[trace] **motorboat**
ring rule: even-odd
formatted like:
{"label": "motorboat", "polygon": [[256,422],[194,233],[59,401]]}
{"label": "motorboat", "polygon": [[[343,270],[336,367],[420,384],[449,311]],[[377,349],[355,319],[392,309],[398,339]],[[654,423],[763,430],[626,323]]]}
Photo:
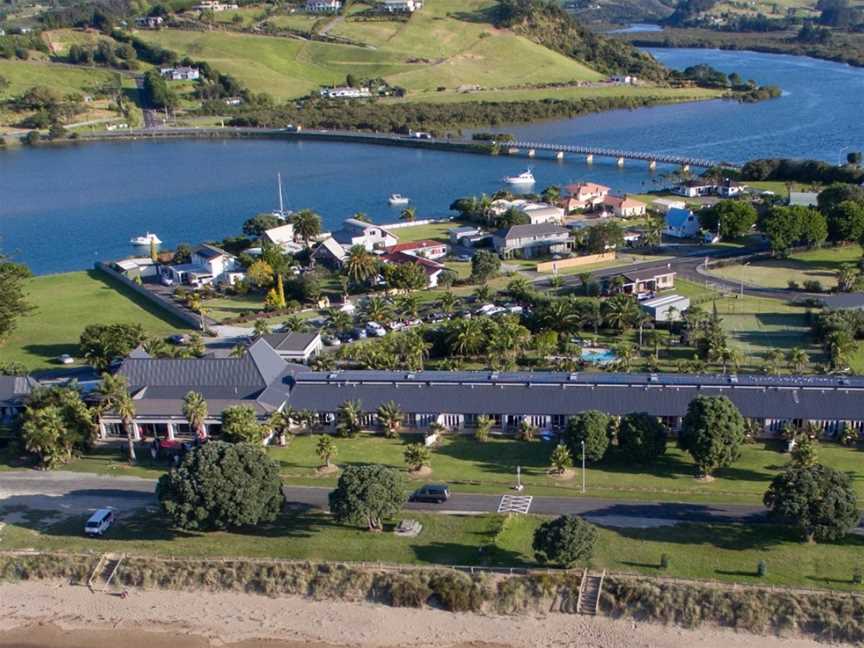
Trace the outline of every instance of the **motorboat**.
{"label": "motorboat", "polygon": [[162,243],[161,239],[159,239],[157,235],[149,232],[148,232],[143,236],[133,237],[130,241],[131,245],[144,246],[148,246],[152,244],[158,245]]}
{"label": "motorboat", "polygon": [[409,204],[410,200],[409,198],[400,194],[396,193],[389,196],[388,201],[389,205],[394,206],[401,206]]}
{"label": "motorboat", "polygon": [[513,185],[529,185],[535,183],[535,179],[531,170],[529,169],[520,174],[515,176],[506,176],[502,179],[505,183]]}

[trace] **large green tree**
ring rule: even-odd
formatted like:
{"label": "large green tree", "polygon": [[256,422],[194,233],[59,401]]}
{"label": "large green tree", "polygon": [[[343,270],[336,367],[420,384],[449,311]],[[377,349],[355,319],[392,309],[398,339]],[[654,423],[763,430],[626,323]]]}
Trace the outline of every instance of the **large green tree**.
{"label": "large green tree", "polygon": [[702,227],[712,232],[718,232],[723,239],[737,239],[750,231],[757,219],[757,212],[749,201],[739,200],[721,200],[712,207],[700,211],[698,216]]}
{"label": "large green tree", "polygon": [[211,441],[186,455],[179,467],[160,477],[156,492],[163,509],[176,527],[193,530],[207,530],[249,527],[275,520],[283,505],[284,500],[278,462],[269,457],[262,448],[247,443],[233,444]]}
{"label": "large green tree", "polygon": [[617,429],[618,448],[623,457],[634,463],[641,464],[648,464],[655,461],[666,452],[667,429],[657,418],[657,417],[641,412],[628,414],[621,418]]}
{"label": "large green tree", "polygon": [[336,489],[329,494],[330,509],[337,521],[344,524],[364,526],[371,531],[382,531],[384,520],[398,514],[406,500],[405,486],[401,473],[392,467],[381,465],[369,464],[365,465],[348,465],[340,476]]}
{"label": "large green tree", "polygon": [[568,419],[565,434],[565,438],[573,457],[582,458],[582,444],[584,440],[586,460],[593,463],[602,460],[605,455],[609,445],[609,434],[611,418],[608,414],[597,410],[588,410]]}
{"label": "large green tree", "polygon": [[569,569],[576,563],[589,561],[593,554],[593,549],[597,539],[597,528],[576,515],[565,515],[543,523],[536,529],[533,540],[532,547],[539,562],[555,564]]}
{"label": "large green tree", "polygon": [[31,276],[30,271],[26,266],[9,261],[6,257],[0,255],[0,344],[15,330],[19,318],[32,310],[26,299],[25,280]]}
{"label": "large green tree", "polygon": [[115,324],[93,324],[86,326],[81,334],[79,342],[80,352],[90,365],[101,371],[107,371],[113,361],[126,356],[146,339],[143,327],[138,323],[130,324],[117,323]]}
{"label": "large green tree", "polygon": [[83,450],[90,446],[94,438],[95,428],[93,413],[82,400],[80,393],[75,386],[38,387],[31,395],[19,421],[19,433],[25,449],[38,457],[43,468],[50,469],[70,460],[75,452]]}
{"label": "large green tree", "polygon": [[833,541],[841,538],[858,524],[860,518],[855,492],[847,475],[830,467],[818,464],[808,466],[796,465],[774,478],[764,497],[764,504],[770,511],[771,517],[784,524],[792,524],[799,528],[806,541]]}
{"label": "large green tree", "polygon": [[484,283],[494,276],[499,272],[501,265],[501,261],[497,254],[488,250],[479,250],[474,253],[471,262],[471,277],[475,282]]}
{"label": "large green tree", "polygon": [[740,458],[741,447],[746,437],[746,428],[744,419],[737,407],[726,396],[699,396],[690,402],[679,435],[679,446],[692,456],[702,476],[709,476],[717,469],[731,465]]}

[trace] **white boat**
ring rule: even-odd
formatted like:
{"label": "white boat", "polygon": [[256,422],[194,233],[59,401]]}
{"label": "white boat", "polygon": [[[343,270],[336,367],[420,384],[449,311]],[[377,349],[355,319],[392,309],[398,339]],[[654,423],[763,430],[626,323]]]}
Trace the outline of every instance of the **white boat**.
{"label": "white boat", "polygon": [[388,199],[388,203],[392,206],[398,206],[405,205],[409,204],[410,200],[408,197],[402,195],[397,193],[398,194],[391,194]]}
{"label": "white boat", "polygon": [[520,174],[515,176],[506,176],[502,179],[505,183],[513,185],[527,185],[535,183],[535,179],[531,170],[529,169]]}
{"label": "white boat", "polygon": [[158,245],[162,243],[162,242],[157,235],[149,232],[147,232],[144,236],[140,236],[130,239],[130,243],[133,245],[144,246],[148,246],[152,243]]}
{"label": "white boat", "polygon": [[286,210],[284,206],[282,188],[281,173],[277,173],[277,181],[278,203],[279,205],[278,210],[274,210],[270,213],[278,218],[285,220],[294,213],[292,210]]}

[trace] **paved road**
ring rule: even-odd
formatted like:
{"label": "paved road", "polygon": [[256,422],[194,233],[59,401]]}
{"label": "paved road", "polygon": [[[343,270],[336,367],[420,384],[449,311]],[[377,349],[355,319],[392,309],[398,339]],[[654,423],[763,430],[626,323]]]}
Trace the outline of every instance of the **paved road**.
{"label": "paved road", "polygon": [[[109,506],[122,511],[155,505],[155,480],[130,477],[109,477],[82,473],[60,472],[17,471],[0,473],[0,510],[21,507],[72,514],[81,514],[99,507]],[[533,498],[530,508],[531,513],[558,515],[567,513],[583,515],[593,521],[610,526],[631,527],[653,526],[683,521],[696,522],[759,522],[765,520],[765,510],[759,506],[627,501],[589,498],[539,496]],[[454,493],[446,504],[408,503],[408,510],[472,514],[498,511],[501,495],[513,493],[493,494]],[[329,488],[286,486],[284,490],[289,504],[326,508]]]}

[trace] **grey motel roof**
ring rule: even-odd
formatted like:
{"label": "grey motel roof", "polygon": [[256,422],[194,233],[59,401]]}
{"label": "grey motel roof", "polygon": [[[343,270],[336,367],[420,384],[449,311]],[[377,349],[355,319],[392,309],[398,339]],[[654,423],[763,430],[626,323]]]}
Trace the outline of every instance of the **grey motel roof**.
{"label": "grey motel roof", "polygon": [[337,372],[300,372],[293,375],[288,402],[295,408],[334,412],[345,400],[359,400],[363,410],[372,411],[383,402],[394,399],[407,413],[445,413],[569,415],[589,409],[597,409],[619,415],[641,410],[659,416],[682,416],[692,399],[700,395],[726,395],[737,405],[744,416],[755,418],[826,420],[864,420],[864,378],[737,376],[664,374],[437,372],[417,372],[341,371]]}
{"label": "grey motel roof", "polygon": [[767,419],[842,420],[864,421],[864,376],[789,377],[791,376],[518,372],[374,371],[352,370],[319,373],[281,359],[265,340],[258,340],[243,358],[164,359],[128,358],[118,370],[128,379],[140,416],[179,416],[182,412],[182,399],[189,390],[199,391],[207,398],[211,414],[216,415],[225,407],[239,403],[251,405],[262,415],[287,405],[303,411],[334,412],[347,400],[359,400],[364,411],[375,411],[380,404],[394,399],[404,412],[418,414],[487,414],[570,415],[593,408],[619,415],[641,410],[657,416],[683,416],[691,400],[700,395],[724,395],[731,399],[746,417]]}

